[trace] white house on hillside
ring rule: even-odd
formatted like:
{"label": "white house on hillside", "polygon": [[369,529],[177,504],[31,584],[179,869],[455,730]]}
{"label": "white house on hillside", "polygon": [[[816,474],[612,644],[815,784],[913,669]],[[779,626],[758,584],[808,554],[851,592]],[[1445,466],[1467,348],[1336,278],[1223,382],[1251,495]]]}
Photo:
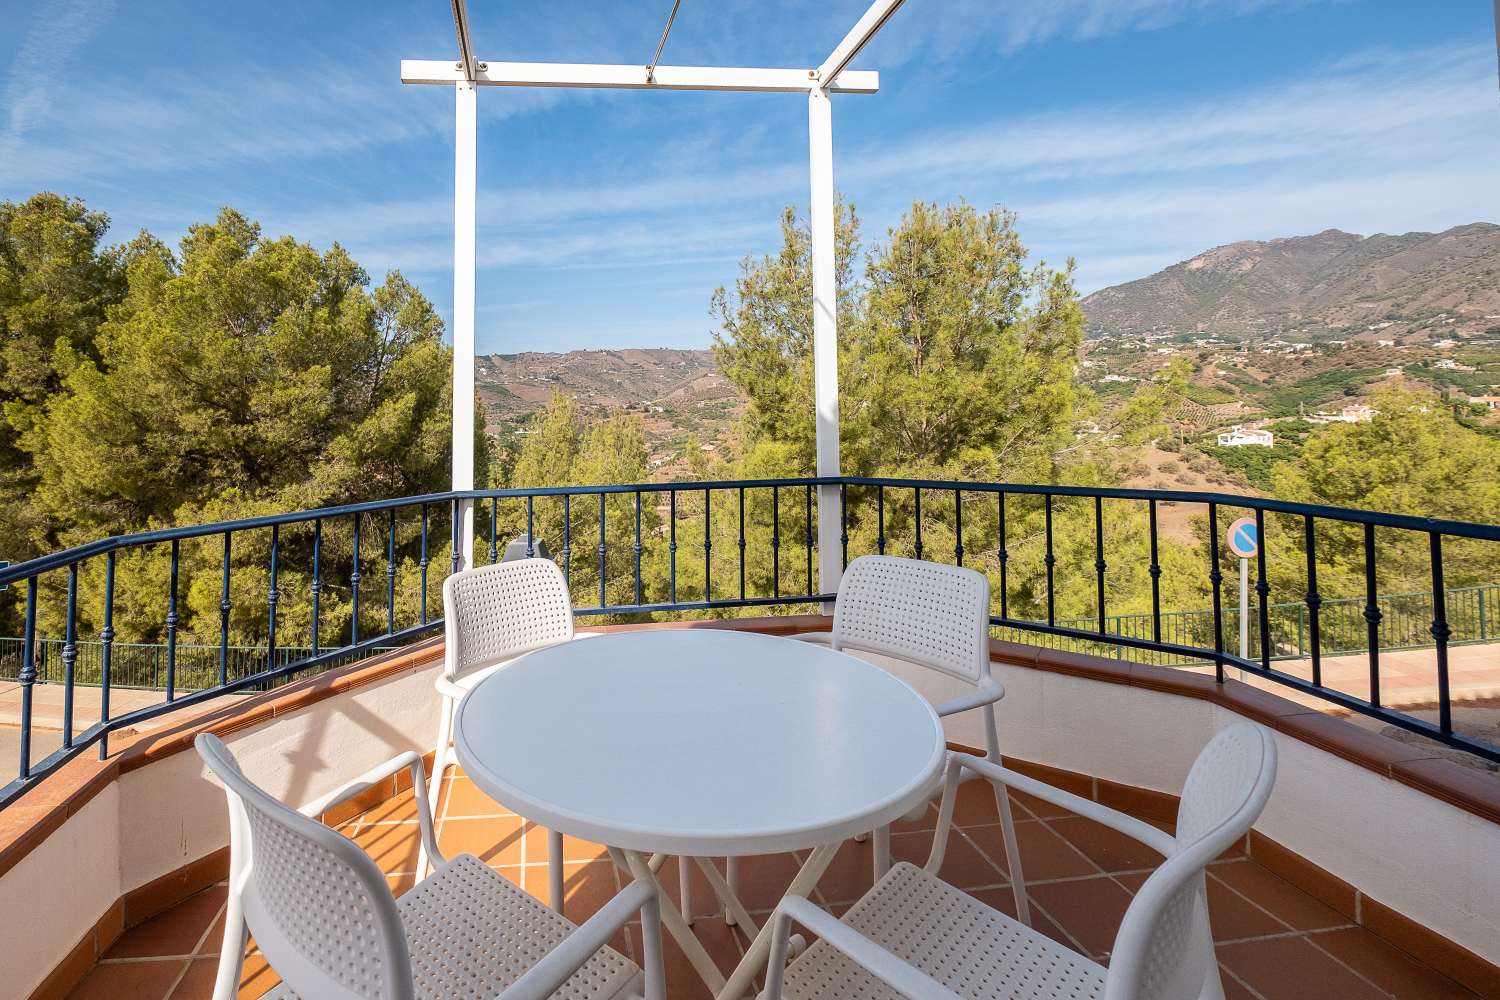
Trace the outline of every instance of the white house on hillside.
{"label": "white house on hillside", "polygon": [[1260,446],[1271,447],[1274,443],[1273,433],[1262,429],[1246,429],[1239,425],[1235,425],[1230,431],[1218,433],[1217,440],[1219,445],[1232,447],[1245,446]]}

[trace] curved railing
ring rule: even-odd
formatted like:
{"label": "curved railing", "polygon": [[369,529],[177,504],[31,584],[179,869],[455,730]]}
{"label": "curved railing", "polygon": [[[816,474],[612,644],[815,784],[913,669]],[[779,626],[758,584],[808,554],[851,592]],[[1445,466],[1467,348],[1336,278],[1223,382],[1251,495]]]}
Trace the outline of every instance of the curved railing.
{"label": "curved railing", "polygon": [[[838,541],[837,566],[862,553],[887,552],[976,566],[991,576],[996,630],[1046,637],[1046,643],[1160,661],[1205,664],[1220,681],[1237,669],[1497,762],[1500,747],[1455,728],[1448,649],[1473,637],[1455,634],[1449,602],[1485,583],[1474,574],[1495,569],[1500,527],[1216,493],[858,477],[830,477],[447,492],[110,537],[0,569],[0,614],[13,618],[21,637],[14,671],[18,696],[16,770],[0,794],[7,804],[42,776],[93,745],[106,756],[110,733],[224,694],[266,689],[290,678],[414,640],[441,627],[440,580],[460,564],[458,540],[472,517],[477,562],[497,560],[511,537],[528,553],[550,545],[569,578],[578,615],[722,614],[754,606],[788,610],[832,600],[817,584],[821,539]],[[1430,615],[1434,720],[1382,700],[1382,653],[1412,646],[1412,614]],[[1233,562],[1220,535],[1235,513],[1250,519],[1262,543],[1254,559],[1244,643],[1239,645]],[[138,642],[161,647],[152,669],[161,699],[112,712],[110,694],[125,681],[127,653]],[[1333,684],[1322,674],[1325,656],[1362,653],[1368,666],[1359,691]],[[1297,607],[1305,671],[1293,674],[1276,616]],[[1211,609],[1190,619],[1163,605],[1164,582],[1203,596]],[[1382,564],[1405,581],[1422,574],[1431,585],[1414,594],[1381,595]],[[62,696],[55,716],[38,719],[37,687]],[[1273,584],[1299,588],[1296,601],[1271,602]],[[840,522],[819,532],[819,500]],[[91,718],[80,730],[75,714],[86,701]],[[59,745],[41,753],[42,736]]]}

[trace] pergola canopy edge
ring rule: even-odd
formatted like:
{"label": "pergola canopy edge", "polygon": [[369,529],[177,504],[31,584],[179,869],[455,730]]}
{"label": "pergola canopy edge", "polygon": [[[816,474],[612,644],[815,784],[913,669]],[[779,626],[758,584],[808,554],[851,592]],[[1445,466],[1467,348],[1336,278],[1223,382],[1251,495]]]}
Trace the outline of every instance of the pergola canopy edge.
{"label": "pergola canopy edge", "polygon": [[[474,489],[476,164],[477,92],[479,86],[805,93],[808,99],[811,254],[813,305],[814,403],[817,476],[834,477],[841,474],[839,428],[833,157],[830,95],[834,93],[876,93],[880,84],[877,72],[846,69],[905,0],[876,0],[817,69],[669,66],[657,65],[680,0],[675,3],[650,65],[565,63],[481,62],[474,57],[464,0],[451,0],[460,60],[402,60],[402,83],[454,86],[456,101],[455,133],[454,270],[453,489],[463,491]],[[818,486],[817,544],[821,593],[835,593],[842,573],[842,543],[837,486]],[[474,535],[472,501],[455,505],[453,571],[471,567]]]}
{"label": "pergola canopy edge", "polygon": [[[478,62],[473,82],[479,86],[657,90],[686,90],[764,92],[806,92],[817,87],[839,93],[873,94],[879,90],[879,75],[876,71],[845,70],[828,86],[820,82],[815,69],[682,66],[658,66],[651,70],[645,65],[615,64],[497,62]],[[400,77],[405,84],[453,85],[468,79],[461,62],[442,60],[402,60]]]}

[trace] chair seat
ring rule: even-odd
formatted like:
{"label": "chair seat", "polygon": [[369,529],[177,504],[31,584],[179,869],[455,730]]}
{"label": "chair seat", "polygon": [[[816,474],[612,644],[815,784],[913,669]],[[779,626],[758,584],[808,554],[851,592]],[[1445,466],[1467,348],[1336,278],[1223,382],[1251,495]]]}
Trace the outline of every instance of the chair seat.
{"label": "chair seat", "polygon": [[[1105,969],[911,864],[898,863],[842,917],[843,922],[960,995],[973,1000],[1007,998],[1057,998],[1061,1000],[1097,1000],[1104,995]],[[899,994],[826,943],[818,941],[786,968],[784,995],[797,1000],[899,1000]]]}
{"label": "chair seat", "polygon": [[[434,999],[494,998],[563,941],[576,926],[487,867],[470,854],[456,856],[396,901],[407,936],[417,997]],[[601,1000],[641,991],[641,975],[637,965],[610,947],[601,949],[553,995],[559,998]],[[284,987],[268,995],[279,1000],[293,1000],[299,995]]]}

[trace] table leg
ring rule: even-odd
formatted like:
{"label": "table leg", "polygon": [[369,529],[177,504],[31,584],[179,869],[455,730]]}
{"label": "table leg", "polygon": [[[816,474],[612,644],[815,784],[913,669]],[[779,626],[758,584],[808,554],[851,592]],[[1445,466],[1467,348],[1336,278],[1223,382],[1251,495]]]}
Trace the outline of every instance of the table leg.
{"label": "table leg", "polygon": [[685,857],[678,857],[680,908],[683,916],[688,925],[692,925],[694,918],[692,897],[691,870],[688,863],[689,859]]}
{"label": "table leg", "polygon": [[[730,855],[726,858],[725,871],[725,879],[730,895],[737,897],[739,885],[738,858]],[[726,909],[726,922],[733,927],[734,923],[733,914]]]}
{"label": "table leg", "polygon": [[[716,1000],[739,1000],[749,992],[755,975],[765,964],[770,951],[773,921],[768,921],[759,931],[744,956],[722,988],[716,991]],[[786,895],[808,896],[832,862],[840,847],[840,842],[815,848],[786,891]]]}
{"label": "table leg", "polygon": [[[674,906],[660,884],[647,858],[639,853],[609,848],[611,856],[617,865],[630,872],[632,876],[654,886],[657,890],[662,922],[684,953],[710,991],[716,995],[725,989],[725,978],[712,958],[694,934],[680,910]],[[686,863],[679,858],[680,865]]]}
{"label": "table leg", "polygon": [[[694,859],[704,874],[716,896],[725,909],[726,923],[731,926],[738,925],[749,938],[753,938],[759,933],[759,929],[737,896],[734,889],[713,863],[711,859],[699,857]],[[728,859],[731,863],[736,860],[732,857]]]}

